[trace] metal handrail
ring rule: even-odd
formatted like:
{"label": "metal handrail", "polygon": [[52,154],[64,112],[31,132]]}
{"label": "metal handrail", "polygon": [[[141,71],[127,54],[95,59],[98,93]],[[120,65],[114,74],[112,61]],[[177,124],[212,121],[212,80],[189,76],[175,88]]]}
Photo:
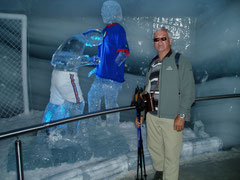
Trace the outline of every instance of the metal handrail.
{"label": "metal handrail", "polygon": [[74,121],[80,120],[82,119],[89,118],[101,115],[118,112],[135,109],[137,107],[133,106],[125,106],[123,107],[110,109],[102,111],[96,112],[91,113],[77,116],[63,119],[54,121],[48,123],[44,123],[32,126],[27,127],[5,132],[4,133],[0,133],[0,140],[2,139],[11,137],[16,136],[27,133],[39,130],[56,126]]}
{"label": "metal handrail", "polygon": [[[23,134],[39,130],[52,127],[63,124],[87,118],[95,117],[96,116],[103,115],[111,113],[119,112],[128,110],[132,110],[136,108],[136,106],[125,106],[123,107],[110,109],[102,111],[90,113],[73,117],[63,119],[54,121],[48,123],[44,123],[36,125],[10,131],[4,132],[5,133],[0,133],[0,140],[2,139],[20,135]],[[199,101],[212,100],[230,98],[235,98],[240,97],[240,94],[231,94],[227,95],[211,96],[203,97],[199,97],[195,99],[195,101]]]}
{"label": "metal handrail", "polygon": [[236,98],[240,97],[240,94],[230,94],[226,95],[222,95],[212,96],[202,97],[196,98],[195,102],[196,101],[200,101],[211,100],[221,99],[232,98]]}

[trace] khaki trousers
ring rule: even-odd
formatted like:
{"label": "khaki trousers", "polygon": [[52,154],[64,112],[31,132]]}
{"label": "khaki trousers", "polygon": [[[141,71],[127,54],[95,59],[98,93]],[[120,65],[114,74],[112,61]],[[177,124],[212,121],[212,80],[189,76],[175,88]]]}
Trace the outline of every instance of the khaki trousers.
{"label": "khaki trousers", "polygon": [[178,180],[179,170],[179,161],[182,148],[182,132],[177,132],[174,128],[174,119],[172,119],[160,118],[149,113],[147,113],[146,119],[147,125],[148,145],[148,149],[150,153],[152,160],[154,169],[158,171],[163,171],[163,180]]}

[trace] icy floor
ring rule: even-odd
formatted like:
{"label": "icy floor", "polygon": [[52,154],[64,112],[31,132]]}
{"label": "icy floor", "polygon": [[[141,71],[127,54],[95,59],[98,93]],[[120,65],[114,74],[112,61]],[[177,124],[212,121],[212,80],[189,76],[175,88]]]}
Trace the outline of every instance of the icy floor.
{"label": "icy floor", "polygon": [[[28,180],[48,179],[52,180],[57,179],[114,179],[119,176],[137,168],[137,130],[132,122],[122,122],[119,129],[101,128],[97,129],[96,135],[90,137],[88,142],[79,134],[73,137],[57,135],[53,136],[47,136],[44,130],[37,133],[30,133],[19,137],[22,142],[24,170],[24,177]],[[204,126],[200,122],[196,122],[193,130],[189,128],[185,128],[183,132],[183,148],[181,156],[181,161],[186,161],[206,153],[214,153],[219,151],[222,146],[222,141],[216,137],[209,137],[204,131]],[[1,179],[6,180],[16,179],[15,151],[14,146],[15,138],[0,140],[0,163]],[[3,132],[28,126],[40,124],[44,112],[34,111],[28,116],[22,115],[9,119],[1,119],[0,123],[0,127],[4,127],[0,131]],[[151,159],[146,147],[146,136],[145,125],[142,128],[145,160],[146,166],[151,165]]]}

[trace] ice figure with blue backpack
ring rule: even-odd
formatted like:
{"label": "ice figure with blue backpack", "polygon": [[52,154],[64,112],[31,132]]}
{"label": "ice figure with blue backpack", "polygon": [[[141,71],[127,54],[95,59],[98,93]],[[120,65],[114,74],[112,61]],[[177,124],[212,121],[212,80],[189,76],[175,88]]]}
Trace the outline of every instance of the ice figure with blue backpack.
{"label": "ice figure with blue backpack", "polygon": [[[123,27],[119,23],[122,19],[122,11],[121,6],[117,2],[110,0],[104,2],[101,11],[103,22],[108,25],[102,30],[103,38],[103,42],[98,48],[98,54],[100,58],[100,62],[94,70],[89,73],[89,78],[95,72],[96,77],[88,93],[88,108],[89,112],[93,112],[100,111],[101,107],[101,101],[104,97],[105,105],[105,109],[117,108],[118,106],[117,101],[119,93],[122,88],[122,84],[124,81],[124,71],[125,61],[129,53],[129,49],[125,31]],[[118,126],[120,122],[120,112],[116,113],[106,114],[106,123],[107,127]],[[96,127],[102,127],[102,121],[100,116],[89,119],[89,130],[94,132]]]}
{"label": "ice figure with blue backpack", "polygon": [[[43,121],[45,123],[82,114],[84,110],[85,103],[82,92],[80,86],[78,76],[78,68],[89,65],[95,65],[99,64],[99,60],[98,56],[89,57],[89,55],[84,54],[85,47],[91,47],[98,46],[102,43],[103,37],[102,32],[96,29],[91,29],[81,34],[75,35],[71,37],[61,44],[55,52],[52,57],[51,63],[54,68],[52,74],[51,81],[50,96],[50,100],[45,110]],[[61,125],[62,128],[68,131],[64,130],[65,134],[67,131],[71,136],[76,134],[80,124],[80,120],[79,122],[73,122],[66,125]]]}

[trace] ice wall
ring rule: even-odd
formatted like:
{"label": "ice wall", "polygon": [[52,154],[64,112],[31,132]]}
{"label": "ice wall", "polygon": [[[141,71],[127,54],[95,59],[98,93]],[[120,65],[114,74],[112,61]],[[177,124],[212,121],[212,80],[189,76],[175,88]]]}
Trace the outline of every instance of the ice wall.
{"label": "ice wall", "polygon": [[169,29],[172,35],[173,40],[173,44],[172,46],[174,50],[179,52],[183,54],[188,57],[191,62],[191,57],[195,50],[194,44],[195,40],[196,18],[192,17],[165,17],[155,16],[153,17],[128,17],[124,18],[123,23],[124,27],[125,27],[128,38],[131,54],[128,59],[126,63],[126,72],[143,76],[146,74],[149,64],[152,58],[156,56],[156,51],[153,46],[153,34],[155,30],[159,28],[164,27]]}
{"label": "ice wall", "polygon": [[197,83],[214,79],[219,78],[226,77],[235,76],[239,77],[240,73],[240,61],[238,60],[240,57],[240,35],[239,33],[240,23],[239,19],[240,15],[240,2],[234,1],[219,12],[220,13],[216,16],[209,17],[209,19],[203,23],[204,22],[199,22],[196,30],[197,36],[197,53],[194,61],[193,61],[195,69],[196,79]]}
{"label": "ice wall", "polygon": [[[195,74],[195,79],[197,84],[196,89],[196,93],[197,97],[201,97],[231,94],[240,94],[240,50],[240,43],[239,45],[240,37],[239,32],[240,24],[239,20],[240,14],[240,4],[238,1],[234,1],[233,3],[223,9],[217,16],[211,17],[204,23],[199,23],[197,30],[197,52],[196,57],[193,63]],[[240,134],[238,130],[240,128],[239,119],[240,114],[239,110],[240,106],[240,98],[231,98],[229,99],[223,99],[199,102],[197,102],[193,108],[193,121],[200,120],[205,124],[207,132],[212,136],[218,136],[223,140],[224,148],[228,148],[240,144]]]}
{"label": "ice wall", "polygon": [[[176,27],[182,30],[181,38],[179,40],[175,35],[175,42],[174,47],[185,55],[189,57],[193,65],[197,89],[197,97],[239,93],[239,80],[240,64],[239,60],[240,56],[239,45],[240,38],[239,31],[240,24],[239,20],[240,5],[237,0],[214,0],[210,1],[206,0],[198,0],[194,1],[188,0],[179,1],[175,0],[154,0],[150,3],[143,0],[135,1],[137,0],[118,0],[123,8],[124,21],[122,23],[127,32],[131,54],[128,59],[126,65],[126,76],[125,91],[121,95],[121,100],[120,105],[129,105],[131,94],[139,80],[132,83],[127,79],[134,76],[138,79],[143,79],[149,59],[155,55],[155,51],[152,46],[152,35],[153,29],[164,24],[165,26]],[[74,0],[69,0],[67,4],[65,0],[54,0],[50,1],[46,0],[21,1],[13,0],[2,0],[0,3],[0,12],[23,13],[28,15],[29,65],[29,76],[30,100],[31,108],[36,109],[43,110],[48,102],[49,94],[51,69],[50,64],[51,55],[62,41],[74,34],[77,34],[91,28],[97,28],[101,29],[105,26],[100,16],[100,11],[103,0],[84,0],[80,1]],[[204,122],[207,132],[212,135],[222,136],[226,134],[230,138],[224,138],[224,145],[229,146],[235,144],[239,144],[240,134],[234,127],[239,127],[238,113],[239,105],[238,100],[229,99],[227,100],[196,103],[193,112],[193,121],[200,120]],[[92,79],[84,79],[85,74],[90,69],[86,69],[80,72],[80,79],[85,85],[85,94],[88,90]],[[184,21],[183,27],[173,25],[179,17]],[[175,21],[170,21],[172,17]],[[217,126],[212,126],[216,123]]]}

